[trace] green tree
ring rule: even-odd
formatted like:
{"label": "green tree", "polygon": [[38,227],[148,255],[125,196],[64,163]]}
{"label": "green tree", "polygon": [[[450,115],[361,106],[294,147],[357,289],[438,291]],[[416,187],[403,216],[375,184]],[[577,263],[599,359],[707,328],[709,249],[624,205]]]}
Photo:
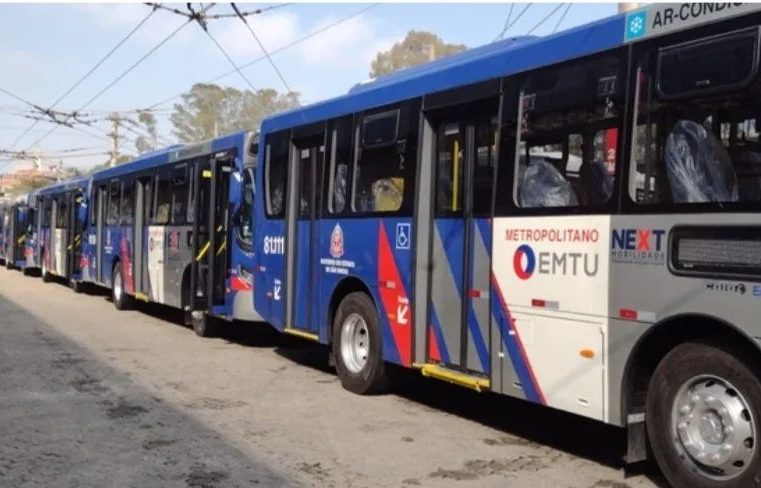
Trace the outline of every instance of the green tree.
{"label": "green tree", "polygon": [[378,53],[371,64],[370,77],[377,78],[401,69],[421,64],[464,51],[467,46],[460,44],[448,44],[436,35],[429,32],[412,30],[408,32],[405,38],[400,42],[395,43],[390,50]]}
{"label": "green tree", "polygon": [[182,95],[182,102],[174,105],[174,110],[170,117],[174,135],[182,142],[195,142],[208,139],[218,135],[244,129],[251,130],[257,128],[262,119],[269,114],[299,106],[299,93],[280,94],[275,89],[260,89],[255,92],[210,84],[194,84],[189,92]]}
{"label": "green tree", "polygon": [[138,121],[136,122],[128,118],[128,123],[129,123],[143,129],[146,135],[139,135],[135,140],[135,148],[139,154],[159,148],[157,122],[155,117],[151,111],[138,111]]}
{"label": "green tree", "polygon": [[33,175],[31,176],[26,176],[18,179],[12,190],[14,194],[21,194],[49,185],[53,180],[40,175]]}

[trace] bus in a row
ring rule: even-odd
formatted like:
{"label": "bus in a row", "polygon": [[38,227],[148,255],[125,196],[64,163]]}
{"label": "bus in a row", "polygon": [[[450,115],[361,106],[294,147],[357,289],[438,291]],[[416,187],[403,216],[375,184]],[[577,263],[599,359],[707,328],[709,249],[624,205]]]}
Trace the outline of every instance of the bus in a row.
{"label": "bus in a row", "polygon": [[282,331],[328,345],[343,387],[360,394],[380,391],[388,384],[388,363],[419,369],[423,374],[482,391],[488,390],[627,428],[629,462],[644,460],[649,448],[672,485],[688,487],[757,487],[761,478],[761,142],[760,14],[758,4],[658,4],[543,38],[524,37],[505,40],[356,86],[345,96],[268,117],[261,125],[254,209],[254,307],[263,319]]}
{"label": "bus in a row", "polygon": [[127,163],[99,171],[88,177],[70,180],[40,189],[29,199],[6,207],[3,227],[6,253],[13,258],[8,262],[25,270],[38,267],[45,282],[55,277],[67,281],[77,293],[90,285],[109,288],[117,309],[130,308],[137,301],[154,302],[182,309],[185,313],[185,320],[201,337],[214,334],[221,320],[260,321],[253,308],[253,209],[254,170],[257,142],[254,132],[238,132],[202,143],[173,146],[142,155]]}
{"label": "bus in a row", "polygon": [[16,268],[22,270],[25,275],[31,274],[38,268],[37,239],[37,230],[36,221],[37,215],[35,206],[36,190],[25,194],[5,200],[0,207],[0,258],[8,269]]}
{"label": "bus in a row", "polygon": [[200,336],[211,332],[211,317],[262,319],[281,331],[327,345],[344,388],[362,394],[382,391],[389,382],[389,363],[418,370],[426,376],[559,409],[627,429],[627,462],[643,461],[651,452],[671,484],[682,487],[757,487],[761,478],[761,231],[761,90],[761,6],[746,3],[657,4],[543,38],[523,37],[502,41],[358,85],[344,96],[268,117],[261,124],[258,141],[245,132],[197,145],[171,147],[92,175],[81,198],[87,209],[80,253],[81,279],[110,288],[118,309],[142,299],[181,307]]}
{"label": "bus in a row", "polygon": [[185,310],[186,323],[202,336],[213,335],[218,319],[252,321],[260,318],[253,311],[252,275],[253,271],[252,217],[254,167],[257,145],[255,133],[239,132],[203,143],[170,147],[140,157],[128,163],[94,173],[89,181],[87,229],[82,252],[82,279],[111,289],[114,303],[120,309],[130,307],[135,300],[161,303]]}

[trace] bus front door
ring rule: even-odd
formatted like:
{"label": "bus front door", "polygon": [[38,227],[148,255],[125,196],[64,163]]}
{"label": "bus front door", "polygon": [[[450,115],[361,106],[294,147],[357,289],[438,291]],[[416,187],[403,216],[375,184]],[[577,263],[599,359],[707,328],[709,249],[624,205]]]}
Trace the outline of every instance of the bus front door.
{"label": "bus front door", "polygon": [[291,174],[287,212],[288,227],[286,241],[287,247],[286,298],[286,314],[285,331],[304,334],[315,340],[319,332],[319,322],[317,314],[319,282],[316,270],[318,257],[314,243],[318,242],[318,222],[320,203],[320,185],[324,155],[324,134],[320,134],[293,142],[291,147],[290,170]]}
{"label": "bus front door", "polygon": [[198,163],[194,168],[193,201],[194,206],[193,233],[193,261],[191,265],[190,289],[191,293],[190,305],[192,311],[205,311],[214,315],[228,315],[226,308],[226,284],[229,266],[229,183],[232,167],[232,159],[228,154],[214,158],[207,162]]}
{"label": "bus front door", "polygon": [[493,116],[440,121],[435,130],[436,148],[435,152],[434,209],[431,241],[430,295],[426,355],[427,361],[470,373],[490,375],[490,330],[491,316],[489,308],[491,235],[489,217],[493,177],[496,121]]}

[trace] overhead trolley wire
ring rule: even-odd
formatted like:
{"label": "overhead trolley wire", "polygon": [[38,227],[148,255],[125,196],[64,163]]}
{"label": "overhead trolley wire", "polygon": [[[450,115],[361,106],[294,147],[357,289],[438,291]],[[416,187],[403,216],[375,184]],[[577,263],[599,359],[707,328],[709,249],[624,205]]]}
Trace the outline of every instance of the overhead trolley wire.
{"label": "overhead trolley wire", "polygon": [[[340,19],[276,49],[270,52],[271,57],[272,56],[288,49],[339,25],[371,9],[376,7],[381,4],[376,3],[364,7],[347,16]],[[169,103],[182,96],[186,91],[182,92],[162,100],[148,107],[149,110],[162,105]],[[205,83],[212,83],[237,72],[237,70],[231,70],[214,77]],[[263,56],[238,66],[242,70],[266,59],[267,57]]]}
{"label": "overhead trolley wire", "polygon": [[[179,26],[173,31],[165,37],[145,54],[97,93],[81,106],[76,112],[80,112],[96,101],[100,97],[144,61],[153,54],[177,34],[193,20],[189,19]],[[50,130],[31,145],[30,147],[37,145],[43,140],[56,130],[57,126],[53,126]],[[200,11],[203,13],[214,5],[212,5]]]}
{"label": "overhead trolley wire", "polygon": [[573,3],[569,2],[565,10],[556,24],[552,31],[552,34],[556,33],[559,27],[569,12],[571,8],[573,5]]}
{"label": "overhead trolley wire", "polygon": [[561,8],[563,7],[564,3],[560,3],[550,12],[529,30],[526,34],[527,36],[530,35],[539,27],[545,22]]}
{"label": "overhead trolley wire", "polygon": [[235,3],[231,3],[232,8],[239,18],[244,24],[255,40],[283,84],[286,88],[288,92],[293,92],[293,91],[278,68],[271,56],[259,38],[256,34],[244,15],[240,12]]}
{"label": "overhead trolley wire", "polygon": [[506,33],[512,17],[512,15],[514,8],[515,3],[510,3],[510,6],[507,18],[506,19],[502,30],[496,37],[493,42],[503,39],[503,38]]}
{"label": "overhead trolley wire", "polygon": [[251,82],[245,75],[240,68],[222,46],[208,30],[208,25],[202,15],[195,12],[190,3],[186,4],[191,13],[191,20],[195,20],[211,40],[221,52],[245,82],[246,82],[253,92],[256,92],[256,89]]}
{"label": "overhead trolley wire", "polygon": [[[155,13],[156,9],[152,9],[150,13],[142,19],[138,24],[107,53],[86,73],[61,95],[56,100],[50,107],[50,109],[54,108],[59,103],[70,94],[101,66],[109,58],[146,23],[149,18]],[[39,119],[32,124],[20,135],[19,135],[11,146],[11,148],[15,147],[18,143],[24,137],[36,127],[39,122]]]}

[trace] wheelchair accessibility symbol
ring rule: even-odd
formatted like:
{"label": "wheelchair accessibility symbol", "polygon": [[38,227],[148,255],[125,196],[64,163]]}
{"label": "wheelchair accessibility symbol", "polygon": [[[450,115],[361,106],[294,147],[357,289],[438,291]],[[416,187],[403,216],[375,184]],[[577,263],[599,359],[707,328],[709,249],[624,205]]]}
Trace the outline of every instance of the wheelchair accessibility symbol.
{"label": "wheelchair accessibility symbol", "polygon": [[411,225],[408,223],[398,223],[396,226],[396,249],[401,250],[410,250],[410,241]]}

